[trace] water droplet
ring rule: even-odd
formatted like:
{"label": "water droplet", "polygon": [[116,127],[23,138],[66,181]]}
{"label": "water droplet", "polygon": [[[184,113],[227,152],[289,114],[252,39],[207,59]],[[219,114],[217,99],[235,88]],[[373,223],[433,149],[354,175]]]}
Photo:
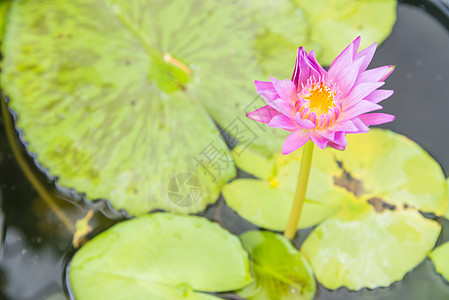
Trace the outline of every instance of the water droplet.
{"label": "water droplet", "polygon": [[440,74],[437,74],[435,77],[435,78],[437,81],[441,81],[443,78],[444,77]]}
{"label": "water droplet", "polygon": [[25,256],[27,253],[27,249],[23,248],[21,252],[20,253],[21,256]]}
{"label": "water droplet", "polygon": [[419,59],[418,60],[417,59],[415,63],[416,65],[417,66],[422,66],[423,65],[423,61]]}
{"label": "water droplet", "polygon": [[14,185],[11,185],[10,188],[11,191],[14,191],[18,188]]}

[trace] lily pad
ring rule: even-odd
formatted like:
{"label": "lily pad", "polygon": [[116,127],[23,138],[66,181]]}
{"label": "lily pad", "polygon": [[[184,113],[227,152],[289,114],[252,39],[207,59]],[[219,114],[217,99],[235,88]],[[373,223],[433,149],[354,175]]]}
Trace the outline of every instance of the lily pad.
{"label": "lily pad", "polygon": [[438,238],[441,227],[437,222],[425,218],[417,211],[410,209],[385,210],[381,212],[376,211],[374,207],[365,202],[348,208],[319,225],[307,238],[301,249],[310,262],[317,278],[326,288],[335,289],[344,286],[352,290],[357,290],[365,287],[372,288],[389,286],[392,282],[401,280],[405,274],[419,264],[428,254],[434,246]]}
{"label": "lily pad", "polygon": [[194,292],[220,292],[240,289],[249,284],[252,280],[249,270],[248,256],[237,237],[224,230],[217,224],[196,216],[181,216],[159,213],[143,216],[117,224],[91,240],[76,253],[70,265],[70,285],[76,299],[158,299],[162,300],[185,299],[219,299],[210,295]]}
{"label": "lily pad", "polygon": [[396,20],[396,14],[397,0],[318,0],[314,1],[304,0],[294,0],[299,7],[303,9],[310,25],[309,30],[309,37],[310,42],[321,46],[318,56],[318,60],[325,65],[330,65],[334,58],[339,54],[341,50],[358,36],[363,36],[361,47],[364,48],[375,42],[380,43],[388,37]]}
{"label": "lily pad", "polygon": [[263,231],[249,231],[240,236],[244,248],[250,253],[252,264],[252,269],[255,275],[255,281],[238,293],[240,296],[249,300],[290,300],[297,299],[308,300],[314,298],[316,290],[315,280],[312,273],[309,265],[305,258],[292,245],[287,239],[282,236],[271,232]]}
{"label": "lily pad", "polygon": [[[445,218],[449,220],[449,206],[448,209],[447,209],[445,214]],[[446,184],[447,182],[448,192],[449,190],[449,179],[448,177]]]}
{"label": "lily pad", "polygon": [[448,281],[449,281],[449,242],[447,242],[434,249],[432,252],[429,256],[433,263],[435,267],[435,270],[440,274]]}
{"label": "lily pad", "polygon": [[[11,2],[2,49],[4,56],[0,81],[9,100],[9,106],[18,116],[16,124],[30,153],[51,178],[57,178],[61,187],[85,194],[88,200],[109,199],[115,209],[126,209],[129,214],[141,214],[154,209],[164,209],[180,212],[195,212],[203,210],[207,204],[216,201],[220,188],[235,175],[235,168],[227,148],[211,118],[244,147],[268,156],[277,149],[286,135],[273,128],[267,128],[245,118],[245,114],[264,104],[256,97],[253,81],[268,79],[268,72],[280,78],[289,77],[294,63],[297,46],[307,44],[308,23],[302,10],[290,0],[266,1],[229,0],[175,1],[144,0],[140,1],[108,0],[102,1],[24,0]],[[177,175],[191,175],[200,186],[178,187]],[[179,205],[179,198],[190,197],[191,193],[196,195],[189,205]]]}
{"label": "lily pad", "polygon": [[[385,205],[396,207],[412,207],[421,211],[443,216],[448,206],[447,188],[443,172],[438,164],[419,146],[405,137],[387,130],[374,129],[368,134],[348,136],[348,147],[344,152],[332,149],[315,150],[305,203],[298,228],[310,227],[321,222],[347,205],[359,201],[367,201],[378,209]],[[297,178],[300,167],[301,149],[287,156],[279,154],[267,159],[253,151],[236,148],[234,154],[236,164],[243,170],[260,179],[237,179],[223,187],[223,194],[227,204],[244,218],[263,228],[280,231],[285,229],[293,200]]]}
{"label": "lily pad", "polygon": [[11,2],[11,0],[0,0],[0,43],[2,40],[4,30],[7,12],[8,9]]}

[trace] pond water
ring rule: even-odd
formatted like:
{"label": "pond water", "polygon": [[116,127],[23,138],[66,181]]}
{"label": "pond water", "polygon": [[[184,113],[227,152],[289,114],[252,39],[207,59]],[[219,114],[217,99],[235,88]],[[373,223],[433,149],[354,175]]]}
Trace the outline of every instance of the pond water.
{"label": "pond water", "polygon": [[[417,142],[431,154],[442,166],[447,175],[449,171],[449,138],[448,129],[449,119],[447,115],[449,111],[449,34],[449,3],[442,1],[410,1],[400,3],[398,9],[398,19],[392,34],[379,49],[371,65],[373,67],[395,63],[397,67],[395,71],[390,77],[385,88],[395,89],[395,93],[390,100],[384,103],[385,110],[397,116],[396,121],[384,127],[406,135]],[[68,228],[39,196],[18,167],[7,141],[4,128],[0,129],[0,176],[3,213],[0,217],[6,223],[0,227],[4,234],[1,252],[0,275],[0,299],[11,300],[68,299],[65,284],[65,272],[67,264],[74,251],[71,245],[72,235]],[[435,273],[432,263],[427,259],[405,277],[403,281],[386,288],[350,292],[343,288],[331,292],[320,285],[315,299],[449,299],[449,283]],[[234,212],[225,206],[221,198],[217,205],[208,209],[205,214],[208,218],[216,220],[233,233],[239,233],[256,227],[237,216]],[[66,215],[72,224],[87,213],[88,209],[76,201],[67,201],[50,183],[45,187],[56,194],[57,204]],[[97,233],[119,221],[107,218],[101,213],[96,213],[91,223],[95,228],[93,234]],[[449,222],[445,221],[439,243],[449,240]],[[299,246],[309,231],[301,231],[294,243]],[[42,182],[47,182],[46,178],[34,167],[33,172],[38,175]],[[222,295],[228,299],[239,299],[232,295]],[[33,165],[30,158],[28,164]]]}

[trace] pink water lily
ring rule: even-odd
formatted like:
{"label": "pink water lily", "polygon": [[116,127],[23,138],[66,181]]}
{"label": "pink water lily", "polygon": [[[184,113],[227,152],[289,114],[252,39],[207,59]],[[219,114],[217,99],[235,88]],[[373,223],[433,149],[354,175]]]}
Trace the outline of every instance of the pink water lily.
{"label": "pink water lily", "polygon": [[298,49],[296,64],[291,80],[278,80],[271,76],[271,82],[255,81],[257,93],[265,99],[268,105],[246,115],[251,119],[268,124],[268,126],[279,128],[292,132],[286,139],[282,150],[283,154],[287,154],[297,149],[310,140],[323,150],[328,146],[342,150],[347,146],[346,133],[368,133],[370,125],[377,125],[393,121],[395,117],[389,114],[371,112],[383,108],[378,103],[392,95],[394,91],[377,89],[384,85],[384,81],[392,72],[395,66],[385,66],[367,70],[376,49],[376,43],[357,53],[360,43],[359,36],[335,59],[327,71],[321,67],[317,61],[313,50],[307,53],[303,47]]}

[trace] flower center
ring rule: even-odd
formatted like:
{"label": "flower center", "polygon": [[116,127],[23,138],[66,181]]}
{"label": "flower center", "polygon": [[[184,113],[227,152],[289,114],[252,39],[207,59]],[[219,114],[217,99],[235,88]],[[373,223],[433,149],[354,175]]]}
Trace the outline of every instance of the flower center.
{"label": "flower center", "polygon": [[342,107],[341,103],[340,94],[338,88],[331,83],[325,83],[321,77],[318,81],[313,78],[308,80],[306,85],[302,87],[301,91],[299,93],[299,99],[297,103],[297,111],[299,112],[302,119],[307,119],[315,123],[318,129],[326,128],[332,125],[337,119],[341,112]]}

